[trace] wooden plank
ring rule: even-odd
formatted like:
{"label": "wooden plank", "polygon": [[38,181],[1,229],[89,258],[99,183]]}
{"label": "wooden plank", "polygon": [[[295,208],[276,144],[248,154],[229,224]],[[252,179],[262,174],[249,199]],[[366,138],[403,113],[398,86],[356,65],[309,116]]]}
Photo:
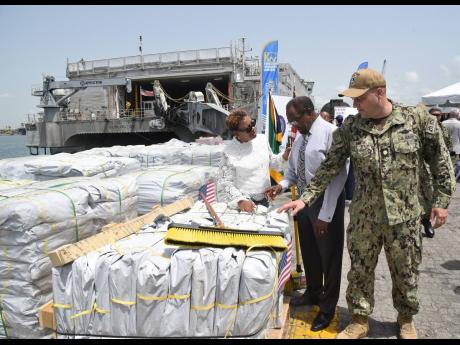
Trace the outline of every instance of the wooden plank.
{"label": "wooden plank", "polygon": [[281,339],[286,336],[287,333],[286,330],[289,324],[289,310],[290,296],[284,295],[283,304],[283,310],[281,316],[281,324],[282,324],[280,329],[270,329],[269,331],[268,338],[271,339]]}
{"label": "wooden plank", "polygon": [[50,300],[50,301],[43,305],[38,309],[39,324],[41,328],[56,330],[56,324],[53,305],[53,300]]}
{"label": "wooden plank", "polygon": [[185,198],[163,207],[155,206],[149,213],[123,223],[114,224],[112,223],[103,227],[101,232],[90,237],[75,243],[64,245],[48,254],[54,267],[62,266],[77,259],[79,257],[89,253],[115,241],[128,236],[139,231],[142,226],[150,224],[161,214],[170,216],[192,207],[194,203],[193,198]]}

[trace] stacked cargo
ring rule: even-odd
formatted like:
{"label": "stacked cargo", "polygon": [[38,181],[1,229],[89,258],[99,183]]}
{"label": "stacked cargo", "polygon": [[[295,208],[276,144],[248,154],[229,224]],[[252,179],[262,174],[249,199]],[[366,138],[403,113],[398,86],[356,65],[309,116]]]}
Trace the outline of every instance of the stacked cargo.
{"label": "stacked cargo", "polygon": [[25,163],[24,165],[26,173],[34,175],[36,180],[46,180],[65,177],[81,176],[90,177],[98,177],[102,178],[119,176],[140,169],[140,165],[135,159],[124,157],[120,157],[90,156],[76,154],[60,153],[52,156],[44,156],[40,159]]}
{"label": "stacked cargo", "polygon": [[[136,234],[83,256],[71,263],[53,269],[53,286],[57,331],[60,337],[204,337],[263,337],[273,321],[278,303],[277,278],[280,253],[262,249],[244,249],[232,247],[219,248],[211,247],[191,248],[167,245],[163,241],[169,222],[191,223],[195,221],[206,224],[209,216],[203,203],[198,201],[189,212],[162,219]],[[253,215],[227,210],[224,204],[216,204],[217,211],[223,219],[232,220],[232,227],[277,228],[284,233],[288,233],[288,219],[286,214],[278,215],[275,210],[268,211],[262,207]]]}
{"label": "stacked cargo", "polygon": [[37,308],[52,299],[51,270],[51,262],[47,255],[51,251],[63,245],[75,242],[99,232],[104,224],[131,219],[137,215],[137,186],[135,177],[126,176],[122,178],[99,179],[81,178],[70,178],[36,183],[17,188],[2,190],[0,204],[0,289],[1,327],[0,335],[18,338],[45,336],[49,333],[38,328]]}
{"label": "stacked cargo", "polygon": [[137,178],[137,182],[139,187],[138,194],[139,197],[138,210],[139,215],[145,214],[156,204],[164,205],[169,204],[182,198],[190,196],[197,200],[199,188],[206,184],[217,176],[218,170],[216,167],[192,165],[166,165],[164,166],[158,166],[147,169],[139,173],[133,173]]}
{"label": "stacked cargo", "polygon": [[40,181],[66,177],[84,176],[87,177],[98,177],[102,178],[120,176],[127,173],[141,169],[140,163],[136,159],[127,157],[107,157],[103,155],[89,155],[60,153],[55,155],[46,155],[31,157],[23,157],[0,160],[0,178],[7,179],[28,179]]}

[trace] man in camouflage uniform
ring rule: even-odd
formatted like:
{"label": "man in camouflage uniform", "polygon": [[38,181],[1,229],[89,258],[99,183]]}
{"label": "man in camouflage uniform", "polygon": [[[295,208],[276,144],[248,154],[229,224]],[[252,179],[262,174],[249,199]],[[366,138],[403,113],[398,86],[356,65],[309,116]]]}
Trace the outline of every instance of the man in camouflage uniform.
{"label": "man in camouflage uniform", "polygon": [[[426,237],[433,238],[435,234],[435,232],[430,221],[431,210],[433,203],[433,180],[430,173],[429,165],[425,163],[425,167],[421,171],[421,180],[420,184],[421,192],[420,194],[422,198],[421,203],[423,207],[424,213],[421,218],[421,222],[423,226]],[[430,114],[436,117],[439,126],[442,132],[442,136],[448,150],[452,151],[452,141],[448,129],[441,122],[442,113],[441,109],[437,108],[431,108],[429,111]]]}
{"label": "man in camouflage uniform", "polygon": [[379,254],[384,247],[393,285],[392,294],[394,306],[397,310],[401,338],[417,338],[412,318],[419,310],[417,290],[422,251],[420,220],[422,209],[419,199],[420,172],[425,162],[429,163],[434,189],[433,205],[431,216],[435,228],[444,224],[447,216],[447,208],[455,188],[455,183],[452,166],[449,162],[449,153],[442,139],[442,134],[436,119],[422,109],[392,103],[386,96],[386,82],[381,74],[371,69],[362,69],[353,74],[348,88],[342,94],[352,98],[359,112],[356,116],[347,118],[342,127],[335,131],[331,148],[311,182],[299,200],[287,203],[278,209],[279,213],[291,209],[294,215],[311,203],[321,194],[349,157],[354,165],[356,181],[355,193],[349,209],[350,223],[347,229],[347,246],[351,261],[351,267],[347,277],[349,282],[346,295],[349,310],[352,315],[350,324],[336,338],[360,338],[366,336],[369,330],[368,317],[374,307],[374,273]]}

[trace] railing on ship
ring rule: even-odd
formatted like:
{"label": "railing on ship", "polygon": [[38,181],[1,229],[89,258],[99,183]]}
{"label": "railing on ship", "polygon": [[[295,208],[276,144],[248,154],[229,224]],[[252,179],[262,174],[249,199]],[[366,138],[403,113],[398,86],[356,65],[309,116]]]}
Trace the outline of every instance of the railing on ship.
{"label": "railing on ship", "polygon": [[137,119],[152,118],[156,116],[150,111],[150,112],[142,110],[129,110],[127,111],[121,111],[117,114],[111,113],[104,111],[98,111],[91,113],[82,113],[77,111],[73,112],[72,111],[59,113],[59,121],[99,121],[103,120],[124,119],[131,119],[135,120]]}
{"label": "railing on ship", "polygon": [[192,50],[152,54],[132,56],[97,60],[92,60],[86,61],[82,59],[79,62],[67,63],[67,75],[76,73],[78,75],[82,72],[93,73],[116,70],[123,70],[143,68],[143,67],[176,65],[205,62],[221,62],[221,60],[229,61],[233,62],[233,56],[231,47],[221,47],[208,49]]}

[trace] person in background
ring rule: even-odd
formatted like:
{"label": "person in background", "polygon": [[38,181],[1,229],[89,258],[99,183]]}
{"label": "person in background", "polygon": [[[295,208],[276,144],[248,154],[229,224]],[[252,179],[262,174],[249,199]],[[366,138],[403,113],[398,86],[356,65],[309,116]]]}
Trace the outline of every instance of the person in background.
{"label": "person in background", "polygon": [[[307,305],[319,305],[320,310],[313,322],[311,327],[311,331],[318,331],[327,328],[333,318],[339,297],[340,290],[344,235],[344,218],[345,200],[344,185],[347,177],[346,164],[344,164],[339,174],[329,185],[324,192],[311,205],[298,214],[299,237],[307,284],[307,289],[302,296],[293,299],[290,304],[294,306]],[[301,195],[306,184],[310,182],[321,163],[325,158],[332,142],[332,134],[338,128],[326,121],[315,112],[312,101],[307,96],[300,96],[289,101],[286,107],[287,119],[299,132],[293,145],[293,151],[289,158],[289,166],[283,178],[278,185],[274,186],[267,190],[269,198],[274,198],[292,185],[297,185],[299,195]]]}
{"label": "person in background", "polygon": [[233,139],[226,144],[224,148],[223,155],[219,168],[217,183],[217,196],[219,201],[226,202],[231,209],[238,209],[245,212],[254,212],[258,204],[268,207],[268,202],[264,192],[271,184],[269,172],[270,167],[278,170],[282,170],[286,169],[290,148],[286,148],[283,154],[274,155],[270,147],[266,135],[256,133],[256,121],[249,116],[244,110],[235,110],[229,114],[226,120],[226,125],[233,135]]}
{"label": "person in background", "polygon": [[330,123],[333,123],[334,117],[329,112],[325,111],[321,111],[320,114],[321,117],[326,121]]}
{"label": "person in background", "polygon": [[455,174],[457,178],[457,180],[460,175],[460,170],[458,165],[458,161],[460,153],[460,128],[459,113],[459,109],[455,108],[449,113],[449,118],[443,122],[443,123],[448,130],[452,141],[452,146],[450,150],[451,159],[455,170]]}
{"label": "person in background", "polygon": [[335,118],[336,122],[336,126],[338,127],[342,127],[343,121],[343,116],[341,115],[337,115]]}

